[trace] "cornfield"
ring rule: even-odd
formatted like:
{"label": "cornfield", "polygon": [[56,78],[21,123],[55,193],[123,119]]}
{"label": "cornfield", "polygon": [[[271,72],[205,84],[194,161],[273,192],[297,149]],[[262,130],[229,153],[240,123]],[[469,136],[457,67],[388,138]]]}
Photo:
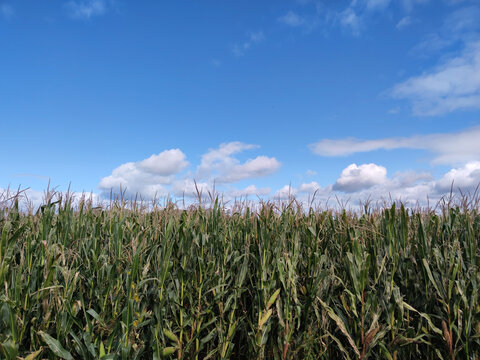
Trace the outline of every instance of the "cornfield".
{"label": "cornfield", "polygon": [[86,201],[74,205],[69,198],[56,201],[48,201],[35,212],[22,211],[17,201],[0,208],[0,355],[7,359],[365,359],[480,359],[480,313],[479,296],[480,274],[480,216],[476,207],[447,206],[439,211],[409,209],[398,203],[371,212],[305,210],[293,205],[264,204],[258,208],[226,209],[217,201],[208,206],[195,206],[183,211],[172,204],[146,209],[134,204],[117,203],[101,209]]}

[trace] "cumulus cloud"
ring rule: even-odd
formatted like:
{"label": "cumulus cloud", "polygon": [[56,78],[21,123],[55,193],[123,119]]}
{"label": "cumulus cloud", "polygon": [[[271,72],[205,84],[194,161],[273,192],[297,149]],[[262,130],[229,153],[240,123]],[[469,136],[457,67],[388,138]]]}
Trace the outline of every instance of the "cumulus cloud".
{"label": "cumulus cloud", "polygon": [[434,155],[433,164],[456,164],[476,160],[480,158],[480,126],[454,133],[446,133],[423,135],[417,135],[410,137],[387,138],[372,140],[365,140],[350,138],[337,140],[325,139],[310,145],[310,149],[318,155],[331,157],[338,156],[345,156],[361,152],[368,152],[378,150],[409,149],[426,150]]}
{"label": "cumulus cloud", "polygon": [[419,172],[409,171],[396,173],[391,178],[387,178],[382,182],[371,187],[346,194],[356,201],[364,201],[367,199],[377,200],[382,199],[387,201],[394,200],[402,200],[408,204],[413,205],[417,203],[425,205],[428,200],[432,205],[445,196],[449,196],[451,188],[455,194],[459,194],[459,190],[466,194],[473,194],[480,181],[480,162],[472,162],[457,168],[452,169],[437,179],[431,174],[424,172]]}
{"label": "cumulus cloud", "polygon": [[369,164],[363,164],[359,166],[352,164],[343,170],[339,178],[333,186],[333,190],[338,190],[346,192],[355,192],[360,190],[367,189],[375,185],[385,182],[387,171],[385,167],[371,163]]}
{"label": "cumulus cloud", "polygon": [[477,187],[480,183],[480,161],[476,161],[474,162],[470,162],[461,167],[452,169],[436,182],[435,187],[439,192],[448,192],[451,188],[456,189],[458,188],[465,192],[473,192]]}
{"label": "cumulus cloud", "polygon": [[[332,185],[321,186],[317,183],[303,184],[297,187],[285,186],[275,193],[275,197],[285,200],[295,197],[299,202],[308,205],[314,200],[314,204],[319,204],[323,206],[336,206],[356,208],[362,203],[369,201],[380,206],[391,201],[401,201],[409,206],[414,206],[418,204],[422,206],[429,204],[433,206],[444,197],[448,197],[450,193],[451,181],[455,179],[453,190],[454,194],[459,194],[459,189],[464,193],[473,195],[480,180],[480,162],[475,162],[451,170],[436,180],[431,173],[411,171],[398,172],[387,178],[385,168],[375,164],[363,164],[369,165],[370,169],[360,166],[353,167],[351,165],[344,169],[336,183]],[[344,184],[339,188],[338,183]]]}
{"label": "cumulus cloud", "polygon": [[138,162],[137,167],[142,171],[157,175],[166,176],[177,173],[181,171],[188,165],[185,154],[181,150],[177,149],[173,149],[171,150],[167,150],[155,155],[155,154],[144,160]]}
{"label": "cumulus cloud", "polygon": [[121,165],[113,170],[112,174],[103,178],[100,182],[99,187],[104,193],[108,193],[111,189],[116,192],[121,189],[129,196],[134,196],[138,194],[148,198],[153,198],[156,196],[164,196],[168,193],[165,185],[172,183],[175,175],[185,169],[188,164],[185,154],[180,149],[173,149],[171,150],[166,150],[159,154],[153,155],[146,159],[138,162],[129,162]]}
{"label": "cumulus cloud", "polygon": [[[166,150],[158,154],[153,155],[141,161],[125,163],[114,169],[110,175],[101,179],[99,187],[103,194],[108,195],[112,188],[116,194],[121,190],[129,197],[139,195],[145,198],[163,197],[171,194],[178,196],[197,197],[197,190],[205,194],[213,191],[216,186],[220,186],[220,192],[230,191],[227,185],[243,180],[257,178],[269,175],[276,171],[282,164],[274,158],[261,155],[244,161],[239,160],[236,155],[244,151],[258,148],[258,146],[239,142],[222,143],[218,148],[210,149],[202,156],[201,161],[194,174],[190,173],[182,174],[189,164],[184,153],[179,149]],[[251,186],[241,190],[235,190],[239,194],[251,194],[255,192],[260,195],[266,194],[268,189],[260,189]]]}
{"label": "cumulus cloud", "polygon": [[369,201],[379,205],[393,201],[401,201],[410,206],[414,206],[418,204],[422,206],[429,204],[433,206],[444,197],[449,197],[451,188],[454,196],[459,195],[460,191],[464,194],[473,196],[480,183],[480,161],[472,161],[458,167],[453,168],[437,178],[428,172],[411,170],[394,173],[391,177],[387,177],[387,170],[382,166],[375,164],[365,164],[361,165],[351,164],[344,169],[335,183],[331,185],[322,186],[315,182],[294,187],[287,185],[277,191],[274,197],[286,200],[293,196],[302,203],[309,204],[314,198],[316,203],[323,205],[346,206],[356,207],[361,203]]}
{"label": "cumulus cloud", "polygon": [[108,5],[106,0],[99,0],[79,1],[72,0],[66,3],[67,8],[71,17],[79,19],[89,19],[93,17],[102,15],[106,13]]}
{"label": "cumulus cloud", "polygon": [[280,167],[280,163],[274,158],[270,158],[266,156],[259,156],[255,158],[247,160],[244,164],[238,164],[232,167],[228,172],[223,172],[225,173],[218,178],[219,183],[230,183],[237,182],[244,179],[263,177],[269,175],[273,173]]}
{"label": "cumulus cloud", "polygon": [[299,186],[298,191],[298,192],[303,193],[313,193],[321,189],[321,186],[316,182],[315,181],[308,183],[304,183]]}
{"label": "cumulus cloud", "polygon": [[233,155],[249,149],[257,148],[259,146],[238,142],[223,143],[216,149],[212,149],[202,156],[202,160],[197,173],[199,178],[212,178],[219,183],[233,183],[241,180],[266,176],[275,172],[282,165],[274,157],[258,156],[254,159],[250,159],[242,163],[236,158],[231,155]]}
{"label": "cumulus cloud", "polygon": [[463,52],[458,56],[445,62],[432,71],[409,79],[395,86],[392,91],[392,95],[397,98],[410,100],[413,105],[413,112],[417,115],[430,116],[443,114],[457,110],[474,109],[480,109],[480,40],[467,45]]}

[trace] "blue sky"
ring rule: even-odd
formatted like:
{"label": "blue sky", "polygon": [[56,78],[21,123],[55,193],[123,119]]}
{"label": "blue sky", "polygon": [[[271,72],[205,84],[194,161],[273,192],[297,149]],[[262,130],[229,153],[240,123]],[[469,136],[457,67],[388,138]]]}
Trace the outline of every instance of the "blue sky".
{"label": "blue sky", "polygon": [[228,197],[257,194],[264,197],[285,196],[286,192],[305,198],[316,190],[320,200],[336,195],[356,199],[391,196],[412,200],[440,197],[452,184],[473,192],[480,178],[480,0],[368,0],[334,1],[295,0],[271,1],[180,1],[76,0],[62,1],[0,0],[0,123],[3,135],[0,144],[0,188],[28,186],[33,195],[45,189],[49,181],[60,190],[90,191],[101,197],[121,186],[129,193],[152,197],[192,195],[192,179],[204,190],[215,186]]}

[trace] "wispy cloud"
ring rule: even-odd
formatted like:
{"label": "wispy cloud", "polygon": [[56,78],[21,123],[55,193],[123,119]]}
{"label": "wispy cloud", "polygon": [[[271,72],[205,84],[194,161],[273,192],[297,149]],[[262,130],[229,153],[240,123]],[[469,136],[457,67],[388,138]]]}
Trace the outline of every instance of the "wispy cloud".
{"label": "wispy cloud", "polygon": [[314,10],[308,16],[304,14],[301,15],[294,11],[290,11],[278,18],[278,21],[292,27],[312,29],[322,25],[327,26],[338,26],[346,30],[355,36],[360,36],[371,20],[380,13],[390,10],[400,2],[403,9],[403,13],[407,13],[396,25],[398,29],[404,28],[412,23],[412,18],[406,15],[417,5],[426,3],[430,0],[401,0],[397,1],[391,0],[351,0],[344,2],[335,2],[305,1],[303,5],[309,5],[314,4]]}
{"label": "wispy cloud", "polygon": [[80,1],[72,0],[66,3],[66,7],[69,13],[72,18],[81,19],[88,19],[105,14],[107,11],[109,3],[107,3],[107,0],[96,0]]}
{"label": "wispy cloud", "polygon": [[357,14],[353,8],[349,7],[343,11],[339,14],[339,20],[341,25],[347,28],[349,28],[354,36],[358,36],[360,35],[360,31],[362,27],[362,21],[361,17]]}
{"label": "wispy cloud", "polygon": [[383,10],[387,8],[390,5],[391,1],[392,0],[366,0],[366,8],[369,10]]}
{"label": "wispy cloud", "polygon": [[362,140],[353,138],[349,138],[337,140],[325,139],[310,145],[311,150],[316,154],[329,157],[346,156],[356,153],[367,152],[378,150],[409,149],[425,150],[433,154],[433,164],[458,164],[478,160],[480,156],[480,125],[466,130],[454,133],[450,133],[422,135],[418,135],[410,137],[387,138],[372,140]]}
{"label": "wispy cloud", "polygon": [[400,0],[400,2],[405,10],[407,11],[411,11],[416,5],[419,5],[428,3],[431,0]]}
{"label": "wispy cloud", "polygon": [[392,95],[396,98],[403,99],[407,99],[412,102],[414,114],[424,116],[440,115],[457,110],[472,109],[476,109],[480,108],[480,41],[467,44],[465,48],[461,54],[441,64],[431,71],[409,79],[395,86],[392,91]]}
{"label": "wispy cloud", "polygon": [[475,5],[462,7],[452,11],[446,17],[438,31],[427,34],[411,51],[412,54],[423,57],[446,49],[456,44],[463,44],[472,42],[480,39],[480,23],[478,20],[480,17],[480,6]]}
{"label": "wispy cloud", "polygon": [[286,14],[278,18],[278,21],[292,27],[298,27],[304,25],[306,21],[305,18],[292,11],[290,11]]}
{"label": "wispy cloud", "polygon": [[400,30],[401,30],[409,26],[412,22],[412,18],[410,16],[406,16],[402,18],[398,21],[398,22],[396,26],[397,29]]}
{"label": "wispy cloud", "polygon": [[223,64],[222,63],[219,59],[214,58],[212,59],[211,60],[211,64],[215,67],[219,67]]}
{"label": "wispy cloud", "polygon": [[444,25],[443,24],[444,29],[453,34],[459,36],[462,34],[469,33],[480,29],[480,24],[479,20],[480,16],[480,7],[477,5],[472,5],[470,6],[462,7],[450,13],[450,14],[446,19]]}
{"label": "wispy cloud", "polygon": [[243,56],[247,51],[251,49],[253,45],[263,42],[265,38],[264,32],[260,30],[261,31],[251,32],[249,33],[247,38],[244,42],[233,44],[231,49],[233,54],[236,56]]}
{"label": "wispy cloud", "polygon": [[1,5],[0,3],[0,16],[6,19],[10,19],[10,18],[14,17],[15,13],[13,7],[10,5],[6,3],[2,3]]}

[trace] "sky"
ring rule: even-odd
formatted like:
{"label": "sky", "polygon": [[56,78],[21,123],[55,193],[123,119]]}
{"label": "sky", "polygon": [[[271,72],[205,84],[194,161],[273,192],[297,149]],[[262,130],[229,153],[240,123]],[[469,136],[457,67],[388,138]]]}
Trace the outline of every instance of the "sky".
{"label": "sky", "polygon": [[451,191],[473,194],[480,180],[480,0],[278,0],[232,1],[30,0],[0,0],[0,185],[0,189],[27,189],[31,199],[39,199],[48,185],[60,191],[88,192],[98,199],[106,199],[121,190],[128,196],[140,195],[144,198],[194,198],[197,189],[205,193],[214,189],[226,198],[283,199],[294,196],[301,200],[358,202],[367,199],[391,199],[414,203],[438,199]]}

